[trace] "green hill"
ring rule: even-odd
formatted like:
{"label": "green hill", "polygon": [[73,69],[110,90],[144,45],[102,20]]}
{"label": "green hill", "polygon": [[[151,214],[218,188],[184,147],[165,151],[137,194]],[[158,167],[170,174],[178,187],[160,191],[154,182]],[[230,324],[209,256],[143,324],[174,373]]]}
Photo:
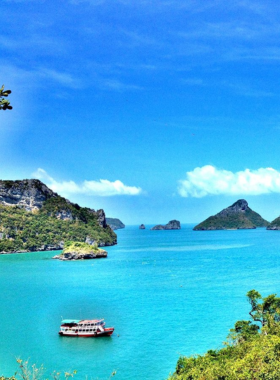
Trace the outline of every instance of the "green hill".
{"label": "green hill", "polygon": [[[25,251],[33,251],[62,249],[65,241],[84,242],[101,246],[107,246],[116,244],[117,240],[116,234],[112,230],[106,223],[106,218],[103,210],[96,211],[88,208],[81,207],[54,193],[38,180],[28,180],[23,184],[24,181],[9,181],[7,188],[5,181],[1,181],[0,186],[0,253],[7,253]],[[13,197],[16,193],[17,198]]]}
{"label": "green hill", "polygon": [[125,228],[125,224],[120,220],[116,218],[107,218],[106,216],[106,221],[109,226],[114,230]]}
{"label": "green hill", "polygon": [[194,230],[213,230],[236,229],[253,229],[257,227],[266,227],[269,223],[264,219],[257,213],[250,209],[246,200],[242,199],[236,202],[232,205],[213,216],[211,216],[201,223],[194,227]]}

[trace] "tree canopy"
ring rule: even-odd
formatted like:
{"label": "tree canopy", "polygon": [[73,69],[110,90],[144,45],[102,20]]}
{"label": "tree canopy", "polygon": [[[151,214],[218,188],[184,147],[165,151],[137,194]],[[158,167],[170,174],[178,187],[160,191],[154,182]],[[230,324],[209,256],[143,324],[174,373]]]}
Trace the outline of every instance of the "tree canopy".
{"label": "tree canopy", "polygon": [[13,108],[10,104],[10,103],[6,98],[11,94],[11,90],[4,90],[4,85],[2,85],[2,87],[0,89],[0,110],[11,110]]}
{"label": "tree canopy", "polygon": [[168,380],[248,380],[246,379],[259,380],[263,379],[272,380],[280,380],[280,298],[273,294],[263,298],[260,293],[255,290],[250,290],[247,294],[247,298],[251,307],[249,314],[252,321],[237,321],[229,336],[227,341],[222,349],[218,350],[209,350],[206,354],[189,357],[180,357],[177,363],[176,372]]}

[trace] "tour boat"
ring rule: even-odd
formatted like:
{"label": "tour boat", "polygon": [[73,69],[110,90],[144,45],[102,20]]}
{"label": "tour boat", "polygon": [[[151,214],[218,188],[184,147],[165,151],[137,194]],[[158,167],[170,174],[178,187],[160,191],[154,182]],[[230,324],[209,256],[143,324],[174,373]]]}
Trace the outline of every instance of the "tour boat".
{"label": "tour boat", "polygon": [[105,323],[103,319],[93,320],[82,320],[66,319],[62,320],[60,328],[59,335],[63,336],[80,337],[89,337],[108,336],[112,335],[114,331],[114,327],[105,328]]}

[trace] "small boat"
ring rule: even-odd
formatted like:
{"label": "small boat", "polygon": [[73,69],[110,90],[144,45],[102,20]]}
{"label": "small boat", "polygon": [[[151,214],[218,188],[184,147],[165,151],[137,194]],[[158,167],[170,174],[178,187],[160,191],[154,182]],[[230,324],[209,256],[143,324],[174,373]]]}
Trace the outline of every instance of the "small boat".
{"label": "small boat", "polygon": [[89,337],[108,336],[112,335],[114,331],[114,327],[105,328],[105,324],[104,319],[92,320],[82,320],[66,319],[62,320],[60,328],[59,335],[63,336],[80,337]]}

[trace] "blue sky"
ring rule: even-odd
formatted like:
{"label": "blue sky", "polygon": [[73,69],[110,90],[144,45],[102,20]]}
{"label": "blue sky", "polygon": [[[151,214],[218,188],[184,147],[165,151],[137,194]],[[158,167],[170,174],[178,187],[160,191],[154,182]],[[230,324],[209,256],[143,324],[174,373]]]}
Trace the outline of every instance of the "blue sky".
{"label": "blue sky", "polygon": [[126,224],[165,223],[174,218],[184,223],[199,222],[244,197],[253,209],[269,220],[280,215],[280,64],[280,4],[276,1],[228,1],[107,0],[2,0],[0,4],[1,33],[0,40],[0,62],[2,84],[13,91],[10,100],[14,109],[0,113],[0,158],[2,179],[39,178],[62,195],[84,206],[105,209],[107,216],[118,217]]}

